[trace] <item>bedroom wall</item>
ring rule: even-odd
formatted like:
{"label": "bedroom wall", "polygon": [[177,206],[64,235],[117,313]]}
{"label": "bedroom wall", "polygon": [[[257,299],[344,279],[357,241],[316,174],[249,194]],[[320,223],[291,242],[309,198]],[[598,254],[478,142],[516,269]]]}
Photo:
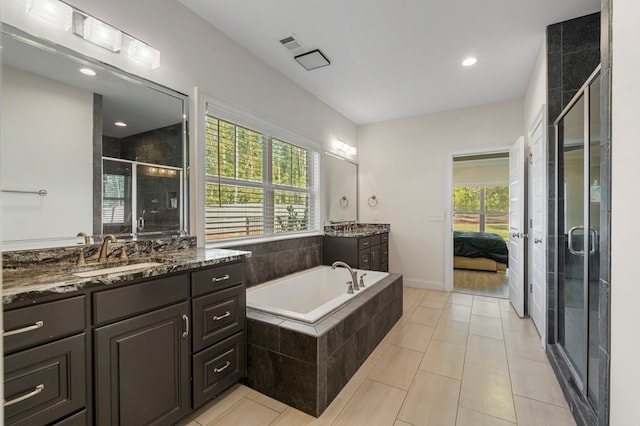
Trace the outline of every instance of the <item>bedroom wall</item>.
{"label": "bedroom wall", "polygon": [[[390,271],[404,273],[404,282],[410,286],[444,289],[444,268],[445,220],[428,220],[430,214],[445,215],[445,166],[451,153],[512,145],[523,132],[523,103],[521,99],[463,109],[413,117],[360,126],[358,143],[360,191],[359,209],[361,222],[391,223],[390,246]],[[379,202],[375,208],[368,206],[367,199],[375,194]]]}

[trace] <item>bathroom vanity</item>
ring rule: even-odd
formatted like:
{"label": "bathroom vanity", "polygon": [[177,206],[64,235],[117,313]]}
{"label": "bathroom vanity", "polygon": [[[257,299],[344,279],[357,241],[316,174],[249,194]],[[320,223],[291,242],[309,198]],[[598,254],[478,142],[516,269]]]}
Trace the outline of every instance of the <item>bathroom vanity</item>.
{"label": "bathroom vanity", "polygon": [[[246,363],[244,259],[251,253],[231,250],[202,250],[194,248],[154,254],[149,267],[84,278],[76,276],[78,268],[65,265],[3,271],[4,284],[5,423],[9,425],[61,424],[65,425],[108,424],[173,424],[245,377]],[[130,264],[146,259],[133,259]]]}
{"label": "bathroom vanity", "polygon": [[389,246],[389,225],[377,224],[350,224],[325,227],[325,234],[323,238],[323,264],[330,265],[334,262],[340,260],[346,262],[353,268],[388,272]]}

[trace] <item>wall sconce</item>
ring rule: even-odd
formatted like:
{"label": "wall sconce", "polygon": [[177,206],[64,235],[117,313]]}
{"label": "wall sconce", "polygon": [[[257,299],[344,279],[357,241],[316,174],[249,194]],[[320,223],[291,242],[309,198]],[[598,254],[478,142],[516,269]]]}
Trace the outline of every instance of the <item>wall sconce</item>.
{"label": "wall sconce", "polygon": [[73,17],[73,9],[68,5],[55,0],[27,0],[26,12],[55,26],[63,29],[67,31],[71,28]]}
{"label": "wall sconce", "polygon": [[350,156],[355,156],[357,152],[357,148],[343,141],[338,139],[335,144],[336,151],[343,155]]}
{"label": "wall sconce", "polygon": [[115,53],[120,53],[125,42],[128,57],[153,69],[160,67],[160,52],[147,44],[102,21],[58,0],[27,0],[26,10],[28,14],[48,22],[66,31],[72,29],[73,33],[92,43],[107,49]]}

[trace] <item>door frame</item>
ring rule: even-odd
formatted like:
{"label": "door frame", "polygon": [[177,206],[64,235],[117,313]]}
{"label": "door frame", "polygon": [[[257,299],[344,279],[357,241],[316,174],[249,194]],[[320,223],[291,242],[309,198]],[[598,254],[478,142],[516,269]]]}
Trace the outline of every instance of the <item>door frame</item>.
{"label": "door frame", "polygon": [[479,148],[447,152],[445,163],[445,219],[444,234],[445,248],[444,262],[445,266],[444,283],[444,290],[449,292],[453,291],[453,230],[452,226],[453,204],[453,199],[452,195],[453,189],[453,162],[455,157],[461,157],[486,154],[503,153],[508,153],[512,145],[506,145],[488,148]]}

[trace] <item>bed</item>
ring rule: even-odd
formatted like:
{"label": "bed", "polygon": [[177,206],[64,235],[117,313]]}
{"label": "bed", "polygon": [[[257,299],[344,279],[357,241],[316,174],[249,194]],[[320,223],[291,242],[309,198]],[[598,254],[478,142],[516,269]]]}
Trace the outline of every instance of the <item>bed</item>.
{"label": "bed", "polygon": [[494,233],[476,232],[468,232],[454,231],[454,268],[463,269],[468,269],[499,272],[505,272],[508,264],[508,250],[506,242],[500,235]]}

